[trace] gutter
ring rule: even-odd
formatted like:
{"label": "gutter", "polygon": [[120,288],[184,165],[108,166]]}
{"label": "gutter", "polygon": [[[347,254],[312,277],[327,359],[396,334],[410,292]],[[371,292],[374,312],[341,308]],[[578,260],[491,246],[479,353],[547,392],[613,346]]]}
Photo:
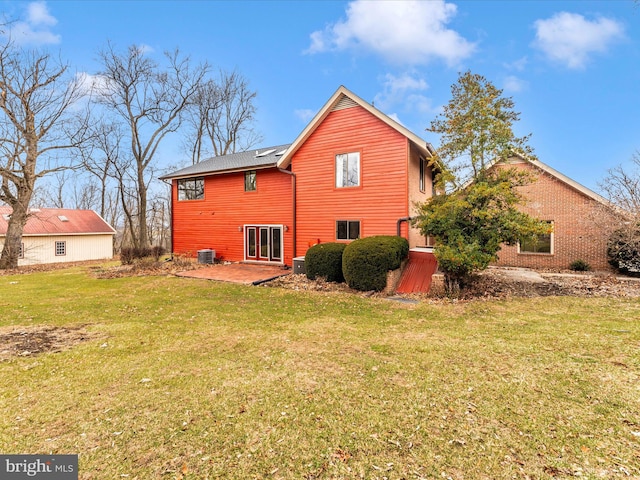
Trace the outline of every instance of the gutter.
{"label": "gutter", "polygon": [[297,238],[296,231],[297,233],[297,222],[296,199],[296,175],[291,171],[277,167],[280,172],[290,175],[292,179],[292,214],[293,218],[292,229],[293,244],[292,253],[292,258],[297,258],[297,252],[296,248]]}
{"label": "gutter", "polygon": [[408,217],[402,217],[397,220],[397,236],[401,237],[401,224],[404,222],[410,222],[415,217],[406,216]]}

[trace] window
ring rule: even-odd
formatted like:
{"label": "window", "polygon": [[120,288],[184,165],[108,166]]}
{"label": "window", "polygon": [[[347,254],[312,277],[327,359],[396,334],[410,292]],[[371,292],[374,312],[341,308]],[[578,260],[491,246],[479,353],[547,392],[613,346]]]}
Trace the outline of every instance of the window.
{"label": "window", "polygon": [[196,178],[192,178],[180,179],[177,181],[178,187],[178,201],[189,200],[197,200],[204,199],[204,177],[198,177]]}
{"label": "window", "polygon": [[55,255],[58,256],[65,256],[66,254],[66,242],[64,241],[56,241],[55,244]]}
{"label": "window", "polygon": [[251,170],[253,171],[249,171],[245,172],[245,174],[244,187],[245,191],[254,191],[257,189],[256,180],[256,170]]}
{"label": "window", "polygon": [[420,192],[425,192],[425,186],[426,184],[425,180],[426,166],[426,161],[422,158],[420,158],[419,163],[419,188]]}
{"label": "window", "polygon": [[529,239],[524,239],[519,242],[519,253],[524,253],[528,254],[532,253],[537,254],[553,254],[553,222],[548,222],[550,229],[550,233],[543,235],[539,235]]}
{"label": "window", "polygon": [[338,220],[336,223],[336,240],[354,240],[360,238],[360,221],[354,221]]}
{"label": "window", "polygon": [[352,187],[360,185],[360,155],[357,151],[356,153],[349,153],[336,155],[336,187]]}
{"label": "window", "polygon": [[24,259],[24,243],[21,243],[19,249],[19,253],[18,258]]}

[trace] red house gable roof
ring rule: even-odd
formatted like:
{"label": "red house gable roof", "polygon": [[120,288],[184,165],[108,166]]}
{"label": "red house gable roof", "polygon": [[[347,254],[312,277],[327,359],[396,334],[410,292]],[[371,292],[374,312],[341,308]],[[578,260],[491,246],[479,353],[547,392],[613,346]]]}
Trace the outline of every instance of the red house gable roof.
{"label": "red house gable roof", "polygon": [[402,125],[353,93],[343,86],[340,86],[337,90],[284,153],[277,163],[277,167],[285,169],[289,166],[294,155],[297,151],[318,127],[329,114],[333,110],[357,105],[363,108],[386,124],[400,133],[416,145],[420,152],[429,158],[434,157],[435,151],[429,143],[419,137]]}
{"label": "red house gable roof", "polygon": [[[27,236],[60,235],[84,235],[107,234],[115,234],[116,232],[102,217],[92,210],[58,209],[50,208],[42,209],[31,209],[29,215],[28,219],[23,231],[23,235]],[[0,236],[6,235],[8,223],[12,211],[11,207],[6,207],[0,206]]]}

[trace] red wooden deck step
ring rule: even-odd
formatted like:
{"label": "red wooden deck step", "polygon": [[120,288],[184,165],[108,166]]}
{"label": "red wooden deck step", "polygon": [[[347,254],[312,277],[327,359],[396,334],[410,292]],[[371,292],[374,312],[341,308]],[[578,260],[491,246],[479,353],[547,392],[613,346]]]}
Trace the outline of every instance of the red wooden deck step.
{"label": "red wooden deck step", "polygon": [[396,291],[398,293],[427,293],[431,287],[432,277],[437,268],[437,263],[435,257],[431,252],[411,250],[409,253],[409,260],[407,265],[404,270]]}

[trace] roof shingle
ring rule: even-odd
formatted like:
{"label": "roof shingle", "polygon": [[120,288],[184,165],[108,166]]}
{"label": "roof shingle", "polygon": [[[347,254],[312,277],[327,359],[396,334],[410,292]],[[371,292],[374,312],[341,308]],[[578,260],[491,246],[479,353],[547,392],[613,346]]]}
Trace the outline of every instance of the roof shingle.
{"label": "roof shingle", "polygon": [[235,171],[240,171],[263,168],[275,167],[278,161],[291,144],[285,144],[276,146],[264,148],[215,157],[204,160],[199,163],[176,171],[160,177],[161,180],[168,179],[191,177],[214,173],[219,173]]}

